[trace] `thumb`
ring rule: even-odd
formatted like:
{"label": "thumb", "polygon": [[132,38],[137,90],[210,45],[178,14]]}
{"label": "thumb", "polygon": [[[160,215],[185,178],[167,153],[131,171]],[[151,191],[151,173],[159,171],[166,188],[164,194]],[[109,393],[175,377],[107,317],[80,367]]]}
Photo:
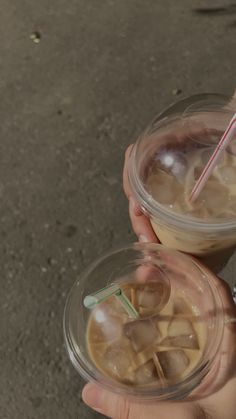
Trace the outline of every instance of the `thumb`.
{"label": "thumb", "polygon": [[158,419],[157,415],[154,416],[153,408],[149,408],[151,406],[139,404],[119,395],[109,392],[93,384],[87,384],[84,389],[82,395],[84,402],[97,411],[111,418],[116,419],[136,419],[140,418],[151,419],[154,417]]}
{"label": "thumb", "polygon": [[202,418],[201,414],[201,410],[199,406],[193,403],[187,402],[159,402],[154,404],[142,403],[137,402],[105,390],[94,384],[89,383],[83,389],[82,397],[85,403],[93,409],[102,414],[110,418],[117,419],[164,419],[172,419],[173,417],[176,419],[183,419]]}
{"label": "thumb", "polygon": [[90,383],[85,386],[82,393],[82,397],[84,402],[94,410],[113,419],[137,419],[138,416],[135,418],[133,408],[127,398],[120,397],[120,396],[102,389],[98,386]]}

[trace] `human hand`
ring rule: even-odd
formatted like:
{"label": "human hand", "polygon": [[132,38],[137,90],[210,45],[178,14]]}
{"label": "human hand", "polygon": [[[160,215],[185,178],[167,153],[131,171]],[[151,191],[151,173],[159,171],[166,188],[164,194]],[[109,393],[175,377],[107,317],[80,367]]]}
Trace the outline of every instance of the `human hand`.
{"label": "human hand", "polygon": [[212,371],[193,393],[184,401],[165,401],[154,403],[143,403],[126,398],[108,391],[92,383],[86,385],[83,391],[83,399],[85,403],[98,412],[103,414],[108,417],[115,419],[173,419],[215,419],[234,419],[236,408],[235,390],[236,382],[236,323],[232,322],[236,317],[236,309],[234,305],[229,287],[222,280],[215,278],[216,284],[222,299],[225,322],[223,338],[215,363],[215,367]]}
{"label": "human hand", "polygon": [[131,191],[128,176],[128,162],[132,148],[131,144],[126,151],[125,156],[125,160],[123,172],[123,188],[127,198],[129,202],[129,214],[132,226],[132,227],[140,242],[155,242],[153,243],[159,242],[157,237],[152,228],[149,218],[143,213],[141,208],[136,202]]}

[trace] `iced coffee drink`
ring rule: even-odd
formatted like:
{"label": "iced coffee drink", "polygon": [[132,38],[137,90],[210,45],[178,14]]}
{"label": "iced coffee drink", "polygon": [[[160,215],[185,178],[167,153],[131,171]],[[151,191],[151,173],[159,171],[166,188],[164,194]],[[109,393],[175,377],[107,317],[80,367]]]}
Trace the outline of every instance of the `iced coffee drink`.
{"label": "iced coffee drink", "polygon": [[127,397],[132,396],[139,401],[148,400],[174,400],[186,398],[194,389],[202,394],[201,383],[205,384],[218,362],[223,333],[222,303],[215,282],[215,276],[201,267],[198,262],[187,256],[153,243],[140,244],[136,243],[111,252],[91,264],[74,285],[68,297],[64,317],[64,333],[66,346],[71,362],[85,380],[95,382],[100,386]]}
{"label": "iced coffee drink", "polygon": [[170,298],[159,312],[157,308],[160,300],[160,295],[149,285],[125,284],[122,288],[139,314],[139,319],[131,319],[120,304],[118,299],[113,296],[100,304],[92,311],[87,328],[87,343],[90,356],[97,368],[104,374],[115,380],[130,386],[151,386],[163,387],[180,382],[193,371],[200,361],[204,350],[206,339],[206,332],[203,321],[196,309],[174,289]]}
{"label": "iced coffee drink", "polygon": [[[188,151],[184,150],[184,144],[182,151],[172,152],[165,150],[150,167],[146,181],[146,187],[151,196],[155,199],[168,210],[187,217],[203,221],[207,223],[214,222],[218,224],[236,219],[236,157],[229,152],[225,152],[221,160],[214,170],[211,176],[197,200],[191,204],[189,199],[193,186],[200,176],[210,157],[214,151],[213,147],[193,148]],[[236,237],[223,238],[223,240],[212,238],[196,240],[192,241],[184,238],[184,233],[179,234],[164,228],[152,219],[151,222],[154,230],[163,243],[168,243],[169,247],[176,248],[186,251],[185,244],[187,240],[189,253],[200,255],[218,251],[223,248],[230,247],[235,244]]]}
{"label": "iced coffee drink", "polygon": [[128,170],[130,185],[136,200],[150,220],[154,230],[162,243],[168,247],[198,256],[204,257],[226,249],[236,246],[236,136],[222,153],[220,158],[216,163],[214,170],[199,195],[193,203],[190,199],[191,193],[214,151],[235,111],[233,108],[227,107],[227,100],[221,100],[213,95],[213,100],[209,100],[209,95],[203,95],[202,102],[191,105],[187,110],[184,108],[185,100],[178,108],[178,104],[163,117],[157,118],[138,140],[134,146],[131,153]]}

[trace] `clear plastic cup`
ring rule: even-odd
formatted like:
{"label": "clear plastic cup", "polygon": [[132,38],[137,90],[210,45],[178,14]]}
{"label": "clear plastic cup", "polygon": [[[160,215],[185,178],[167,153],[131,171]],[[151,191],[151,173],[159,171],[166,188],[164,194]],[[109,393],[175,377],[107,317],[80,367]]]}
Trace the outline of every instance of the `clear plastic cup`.
{"label": "clear plastic cup", "polygon": [[[71,362],[85,380],[92,381],[109,390],[139,400],[152,400],[183,399],[194,390],[200,390],[202,385],[207,382],[214,368],[223,333],[224,319],[221,300],[216,284],[214,275],[207,271],[195,260],[185,255],[156,244],[133,244],[109,253],[94,262],[81,276],[72,288],[67,300],[64,316],[64,335],[67,349]],[[90,310],[84,306],[84,298],[111,284],[116,284],[124,290],[141,317],[134,319],[128,315],[117,297],[113,295]],[[136,291],[134,298],[131,289]]]}
{"label": "clear plastic cup", "polygon": [[162,244],[171,248],[198,256],[203,257],[234,248],[236,243],[236,137],[223,153],[215,169],[195,203],[191,205],[188,201],[192,189],[225,130],[236,109],[236,101],[224,96],[211,94],[192,96],[177,103],[158,116],[139,138],[132,148],[128,166],[128,172],[131,188],[136,199],[146,215],[150,217],[151,224]]}

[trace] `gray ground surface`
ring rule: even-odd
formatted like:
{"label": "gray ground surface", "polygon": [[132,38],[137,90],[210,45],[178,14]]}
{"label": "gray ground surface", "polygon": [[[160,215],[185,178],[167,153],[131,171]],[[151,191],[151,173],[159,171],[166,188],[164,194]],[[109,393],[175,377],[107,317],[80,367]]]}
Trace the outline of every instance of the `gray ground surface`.
{"label": "gray ground surface", "polygon": [[[127,205],[122,193],[121,176],[124,150],[129,143],[157,112],[174,100],[173,89],[181,89],[182,93],[178,97],[198,92],[213,91],[231,93],[236,85],[236,15],[198,15],[192,11],[195,6],[212,5],[212,1],[158,0],[0,0],[0,198],[0,262],[1,266],[0,319],[1,334],[0,351],[0,419],[79,419],[100,417],[83,405],[81,398],[82,381],[70,365],[63,346],[62,317],[66,295],[75,279],[85,266],[104,250],[133,239],[127,213]],[[37,45],[29,36],[37,29],[41,34],[41,42]],[[224,277],[233,279],[234,263],[232,259]]]}

